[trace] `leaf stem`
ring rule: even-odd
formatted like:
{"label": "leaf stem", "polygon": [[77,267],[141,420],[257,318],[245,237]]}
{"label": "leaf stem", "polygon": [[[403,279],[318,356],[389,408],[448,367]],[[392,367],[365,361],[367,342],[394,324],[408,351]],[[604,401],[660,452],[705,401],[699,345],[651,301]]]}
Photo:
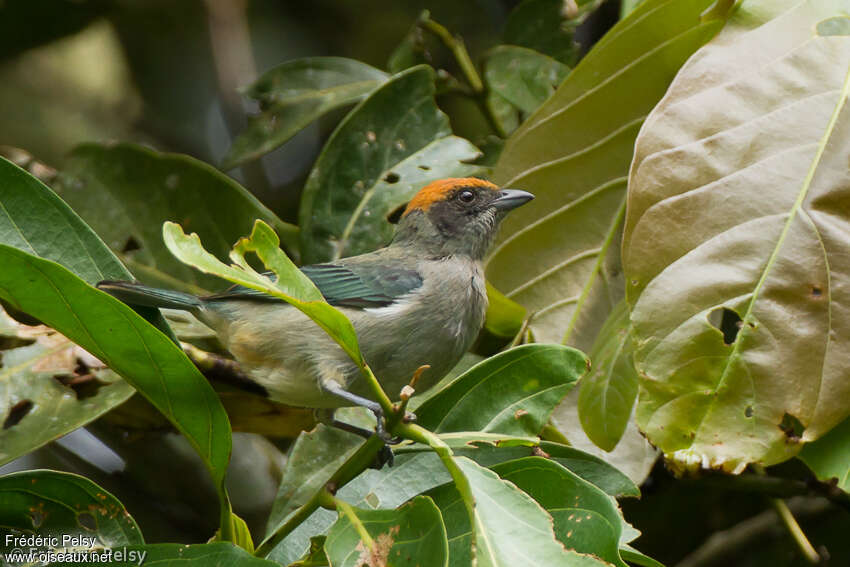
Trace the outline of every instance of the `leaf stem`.
{"label": "leaf stem", "polygon": [[356,514],[352,506],[343,500],[334,497],[333,502],[337,510],[348,519],[357,532],[361,540],[371,552],[374,547],[374,542],[361,520]]}
{"label": "leaf stem", "polygon": [[452,478],[460,494],[466,508],[473,531],[476,524],[474,500],[469,482],[455,461],[451,448],[435,434],[415,424],[409,424],[401,423],[392,432],[403,437],[429,446],[438,456]]}
{"label": "leaf stem", "polygon": [[320,507],[328,503],[328,496],[352,480],[372,464],[384,444],[380,438],[373,436],[366,440],[360,448],[340,466],[325,485],[316,490],[307,502],[303,504],[270,536],[256,548],[255,555],[265,557],[298,526]]}
{"label": "leaf stem", "polygon": [[[785,501],[779,498],[769,498],[771,505],[778,515],[782,523],[803,556],[810,564],[817,564],[821,562],[821,558],[808,539],[797,521]],[[761,465],[753,464],[752,467],[758,476],[767,476],[765,469]]]}
{"label": "leaf stem", "polygon": [[508,134],[496,118],[492,108],[487,99],[485,86],[467,51],[464,41],[460,36],[454,35],[444,26],[433,20],[426,10],[420,18],[417,24],[427,31],[435,35],[452,53],[466,80],[472,89],[474,97],[477,101],[486,119],[499,137],[506,138]]}

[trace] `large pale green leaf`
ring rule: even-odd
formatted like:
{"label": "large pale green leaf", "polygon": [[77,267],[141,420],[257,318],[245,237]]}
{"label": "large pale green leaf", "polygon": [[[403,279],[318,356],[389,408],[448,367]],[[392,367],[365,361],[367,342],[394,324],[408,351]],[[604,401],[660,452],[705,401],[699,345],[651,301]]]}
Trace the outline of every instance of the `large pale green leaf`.
{"label": "large pale green leaf", "polygon": [[230,429],[226,414],[211,386],[181,350],[165,335],[154,328],[119,301],[89,285],[60,265],[31,255],[9,246],[0,245],[0,297],[16,308],[34,316],[63,334],[110,367],[138,390],[183,433],[207,465],[218,487],[222,485],[231,447]]}
{"label": "large pale green leaf", "polygon": [[[533,313],[530,326],[537,340],[563,342],[589,352],[612,308],[622,299],[624,293],[619,247],[628,170],[637,133],[646,115],[659,101],[683,62],[723,26],[722,18],[700,18],[712,0],[649,0],[610,30],[570,73],[552,97],[510,137],[493,174],[497,183],[534,192],[536,199],[507,218],[486,269],[489,280],[510,298],[522,304]],[[632,425],[618,448],[607,457],[620,467],[630,467],[637,480],[641,480],[652,460],[641,456],[653,454]],[[584,450],[592,450],[592,444],[581,432],[575,406],[577,395],[573,394],[553,414],[565,433]]]}
{"label": "large pale green leaf", "polygon": [[417,66],[394,76],[351,111],[328,140],[306,183],[300,209],[301,245],[305,263],[313,263],[366,252],[386,244],[392,236],[393,227],[385,217],[406,202],[429,181],[447,177],[463,177],[483,171],[480,167],[463,163],[477,157],[480,151],[467,141],[452,135],[448,119],[438,108],[434,100],[434,72],[429,66]]}
{"label": "large pale green leaf", "polygon": [[598,559],[564,548],[556,538],[551,515],[533,499],[513,484],[500,479],[496,474],[463,457],[457,457],[455,461],[467,479],[474,501],[474,522],[471,526],[468,512],[461,500],[460,493],[452,483],[429,492],[443,515],[449,539],[450,566],[457,567],[471,565],[494,567],[500,566],[533,565],[542,567],[555,566],[589,566],[600,567],[608,564]]}
{"label": "large pale green leaf", "polygon": [[[280,243],[274,231],[261,220],[257,220],[249,237],[242,238],[236,244],[229,255],[235,264],[229,265],[222,262],[204,248],[197,233],[186,235],[180,225],[170,222],[163,224],[163,238],[168,249],[181,261],[204,272],[284,300],[303,312],[329,334],[357,364],[363,363],[354,328],[345,315],[327,303],[319,290],[308,277],[301,272],[279,247]],[[275,276],[274,280],[257,272],[248,264],[244,255],[254,252]]]}
{"label": "large pale green leaf", "polygon": [[770,464],[785,460],[850,415],[850,262],[847,255],[850,231],[846,170],[850,152],[850,110],[845,106],[850,87],[850,35],[834,35],[833,17],[846,18],[846,3],[826,0],[807,2],[745,2],[723,33],[690,60],[641,130],[631,174],[623,256],[637,347],[634,356],[641,377],[637,423],[677,467],[715,467],[738,472],[750,462]]}
{"label": "large pale green leaf", "polygon": [[374,541],[371,550],[362,541],[355,527],[347,516],[342,515],[328,533],[325,548],[329,562],[335,567],[358,567],[362,565],[390,565],[397,567],[426,565],[430,567],[440,567],[448,564],[448,545],[445,526],[439,510],[429,497],[418,496],[395,510],[375,510],[353,509],[357,518]]}
{"label": "large pale green leaf", "polygon": [[319,117],[334,109],[357,101],[386,81],[386,73],[359,61],[338,57],[311,57],[286,62],[273,68],[265,73],[242,93],[260,102],[262,111],[259,115],[249,118],[248,125],[238,136],[222,162],[222,169],[229,169],[245,161],[259,157],[284,143],[300,130]]}
{"label": "large pale green leaf", "polygon": [[630,333],[629,314],[627,304],[623,300],[611,313],[608,320],[599,333],[590,354],[592,363],[591,372],[580,382],[578,401],[578,410],[584,432],[598,446],[607,451],[614,449],[624,434],[633,410],[638,390],[638,378],[632,357],[633,343]]}
{"label": "large pale green leaf", "polygon": [[478,431],[517,435],[537,435],[548,419],[551,412],[588,368],[588,361],[580,351],[560,345],[544,344],[532,344],[509,349],[476,365],[417,408],[418,424],[435,432]]}
{"label": "large pale green leaf", "polygon": [[[296,228],[282,221],[239,184],[209,165],[185,155],[162,153],[132,144],[105,145],[85,144],[75,149],[68,158],[54,186],[61,197],[73,207],[125,262],[130,267],[137,279],[151,283],[198,291],[202,289],[216,290],[222,281],[198,273],[175,259],[163,245],[161,227],[165,220],[178,220],[189,230],[197,232],[211,251],[218,256],[226,256],[233,242],[249,231],[255,219],[262,219],[273,227],[291,251],[297,251]],[[132,279],[114,276],[110,279]]]}
{"label": "large pale green leaf", "polygon": [[516,46],[498,46],[490,51],[485,62],[484,77],[490,90],[525,113],[530,114],[551,96],[555,89],[567,75],[569,68],[558,61],[533,50]]}
{"label": "large pale green leaf", "polygon": [[[35,470],[13,473],[0,477],[0,540],[2,549],[18,548],[29,549],[32,545],[7,545],[7,536],[36,534],[44,536],[56,536],[58,545],[35,546],[40,552],[65,548],[87,551],[94,547],[106,548],[140,544],[144,543],[141,532],[133,519],[114,496],[84,477],[69,473],[44,470]],[[81,536],[93,539],[92,545],[86,545],[79,541],[75,544],[63,537],[71,538]]]}

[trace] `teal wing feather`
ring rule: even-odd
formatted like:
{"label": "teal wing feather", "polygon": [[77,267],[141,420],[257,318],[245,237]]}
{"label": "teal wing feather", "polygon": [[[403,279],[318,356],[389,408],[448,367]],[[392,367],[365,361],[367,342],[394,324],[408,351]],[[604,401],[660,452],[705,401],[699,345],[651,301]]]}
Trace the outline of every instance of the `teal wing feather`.
{"label": "teal wing feather", "polygon": [[[388,266],[374,265],[353,265],[317,264],[299,268],[310,278],[330,305],[360,308],[379,307],[391,305],[400,297],[422,286],[422,277],[417,271]],[[261,292],[240,286],[233,286],[224,292],[203,298],[208,300],[247,299],[274,301],[279,300]]]}

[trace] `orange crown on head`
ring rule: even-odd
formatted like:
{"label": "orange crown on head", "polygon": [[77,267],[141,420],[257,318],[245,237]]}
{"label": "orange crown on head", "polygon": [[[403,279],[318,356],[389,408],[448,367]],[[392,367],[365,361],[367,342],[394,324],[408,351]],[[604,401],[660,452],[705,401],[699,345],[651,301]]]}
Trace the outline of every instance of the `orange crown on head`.
{"label": "orange crown on head", "polygon": [[488,181],[477,178],[447,178],[431,182],[419,191],[408,204],[402,216],[405,216],[414,210],[420,210],[424,212],[428,210],[432,204],[443,200],[453,191],[461,187],[484,187],[494,190],[498,190],[498,186]]}

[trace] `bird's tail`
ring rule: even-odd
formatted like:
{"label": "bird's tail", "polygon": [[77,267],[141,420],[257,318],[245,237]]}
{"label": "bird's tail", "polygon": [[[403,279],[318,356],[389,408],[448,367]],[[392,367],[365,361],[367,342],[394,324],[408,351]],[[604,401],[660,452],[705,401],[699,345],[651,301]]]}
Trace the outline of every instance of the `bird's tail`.
{"label": "bird's tail", "polygon": [[123,302],[132,305],[162,308],[168,308],[188,311],[192,311],[202,307],[203,303],[201,299],[193,295],[187,293],[151,287],[136,282],[122,281],[112,281],[106,280],[98,283],[97,288],[108,293]]}

